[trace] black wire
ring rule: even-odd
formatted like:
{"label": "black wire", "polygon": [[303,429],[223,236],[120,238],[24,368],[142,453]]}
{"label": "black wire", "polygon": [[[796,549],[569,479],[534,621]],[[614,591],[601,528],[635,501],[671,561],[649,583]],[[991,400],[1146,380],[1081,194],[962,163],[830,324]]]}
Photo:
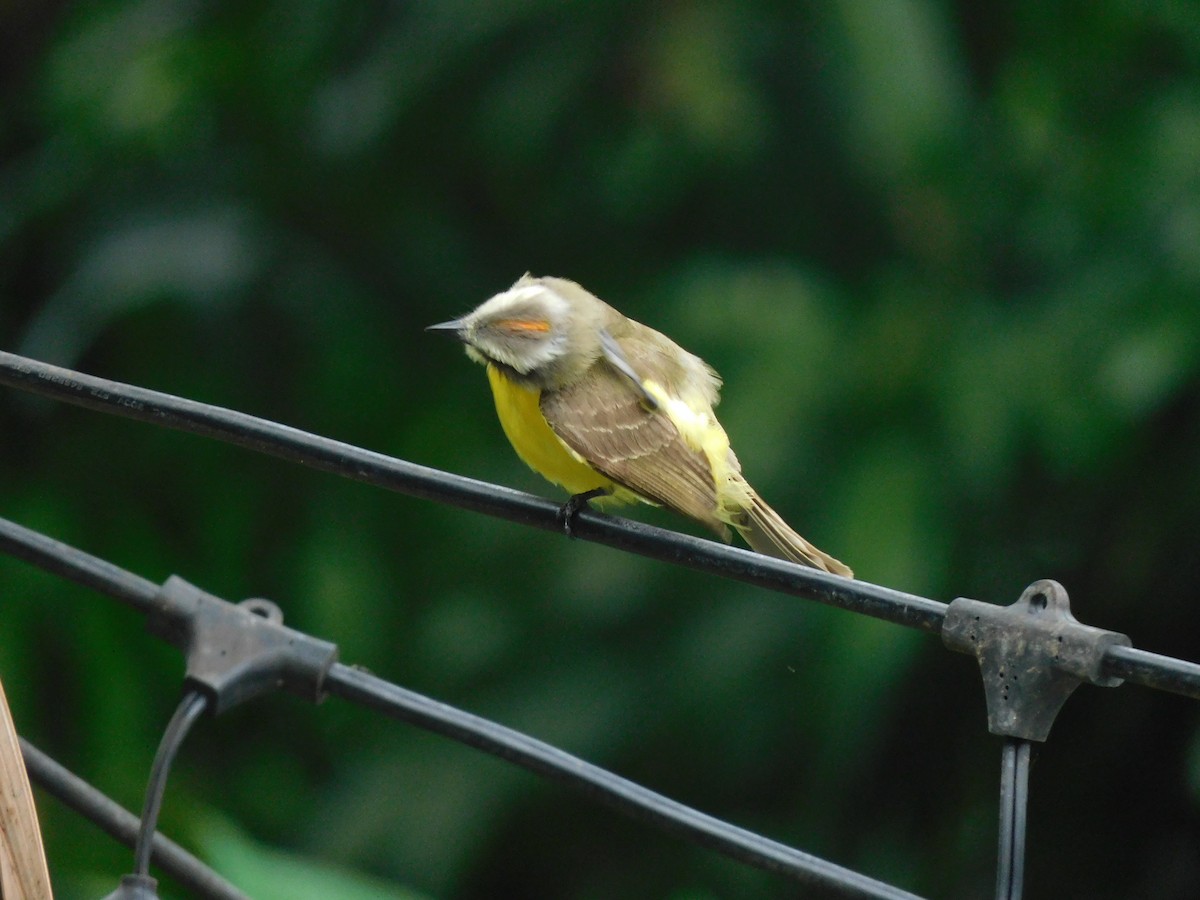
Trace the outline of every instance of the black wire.
{"label": "black wire", "polygon": [[1028,786],[1031,746],[1029,741],[1006,737],[1003,745],[1001,770],[999,843],[996,900],[1021,900],[1023,891],[1028,799]]}
{"label": "black wire", "polygon": [[159,587],[150,581],[96,557],[5,519],[0,518],[0,550],[30,563],[42,569],[113,597],[144,613],[152,610]]}
{"label": "black wire", "polygon": [[1016,749],[1014,740],[1006,739],[1002,745],[999,811],[999,822],[996,895],[997,900],[1010,900],[1012,869],[1012,849],[1014,818],[1013,795],[1016,776]]}
{"label": "black wire", "polygon": [[[20,737],[21,750],[31,781],[71,809],[93,822],[114,839],[133,848],[136,843],[140,824],[138,818],[83,779],[71,772],[25,739]],[[214,900],[249,900],[249,897],[174,842],[156,832],[153,841],[153,859],[159,868],[192,894]]]}
{"label": "black wire", "polygon": [[[560,530],[557,504],[525,493],[424,467],[241,413],[87,375],[0,351],[0,383],[90,408],[200,434],[386,488],[548,530]],[[573,522],[572,535],[631,552],[821,602],[934,633],[940,633],[947,604],[863,582],[852,581],[721,544],[582,509]],[[152,602],[157,588],[145,580],[16,525],[0,533],[0,548],[143,609]],[[1200,665],[1131,648],[1109,647],[1103,662],[1104,675],[1200,700]]]}
{"label": "black wire", "polygon": [[744,863],[791,878],[806,886],[819,887],[832,896],[913,900],[913,894],[709,816],[529,736],[397,686],[364,671],[342,664],[335,664],[324,683],[330,693],[458,741],[578,789],[612,807]]}
{"label": "black wire", "polygon": [[1131,647],[1114,646],[1108,648],[1103,660],[1102,672],[1105,676],[1121,678],[1134,683],[1160,690],[1179,694],[1195,699],[1200,699],[1200,664],[1169,657]]}
{"label": "black wire", "polygon": [[152,843],[171,765],[184,739],[194,723],[205,711],[208,705],[208,698],[197,690],[187,690],[181,700],[165,731],[152,766],[134,854],[134,873],[138,875],[148,875]]}
{"label": "black wire", "polygon": [[[393,490],[549,530],[560,530],[559,505],[524,493],[423,467],[248,415],[86,375],[0,351],[0,382],[72,403],[207,436]],[[336,666],[327,684],[331,691],[477,747],[538,772],[581,787],[614,806],[657,823],[750,864],[842,890],[868,891],[853,896],[910,897],[904,892],[708,817],[526,736],[407,691],[344,666]],[[943,603],[874,585],[841,578],[716,543],[585,510],[572,522],[574,536],[932,632],[940,633],[947,609]],[[59,574],[117,597],[145,611],[160,598],[156,586],[112,565],[0,519],[0,548]],[[1029,760],[1029,742],[1008,741],[1002,759],[1000,864],[997,879],[997,896],[1017,900],[1022,892]],[[1105,675],[1200,699],[1200,665],[1126,647],[1109,647],[1101,667]],[[170,760],[192,721],[204,710],[204,700],[199,697],[193,716],[185,699],[163,740],[147,796],[143,827],[152,834]],[[149,839],[138,845],[139,873],[148,869]],[[169,740],[177,721],[182,723],[173,742]]]}
{"label": "black wire", "polygon": [[[416,497],[437,501],[546,530],[561,531],[560,505],[533,495],[418,465],[246,414],[92,376],[0,351],[0,383],[85,407],[206,436]],[[944,603],[876,585],[851,580],[737,548],[584,509],[572,521],[572,536],[817,601],[938,634],[945,615]]]}
{"label": "black wire", "polygon": [[[154,609],[160,586],[99,558],[6,519],[0,518],[0,550],[50,572],[113,597],[142,612]],[[1200,700],[1200,664],[1161,655],[1131,647],[1111,646],[1106,649],[1101,671],[1104,676],[1118,678],[1147,687]],[[664,559],[674,558],[668,551],[671,545],[717,556],[724,551],[732,556],[731,566],[741,562],[741,557],[757,555],[622,519],[600,517],[599,528],[611,527],[613,546],[621,546],[620,535],[627,531],[637,539],[656,543],[663,553],[642,553]],[[752,568],[741,574],[732,570],[722,573],[778,590],[788,589],[758,579],[774,564],[791,569],[788,564],[760,557],[752,560]],[[861,582],[851,582],[856,602],[886,604],[886,600],[876,595],[873,601],[863,597],[861,589],[877,587]],[[686,547],[690,541],[700,545],[698,550]],[[899,619],[895,616],[880,614],[880,618]],[[539,503],[547,502],[525,495],[521,495]],[[492,486],[495,490],[503,492],[505,488]]]}
{"label": "black wire", "polygon": [[[906,899],[913,895],[700,813],[518,732],[399,687],[345,665],[336,665],[324,683],[325,690],[519,764],[530,770],[574,786],[626,812],[673,830],[700,844],[756,866],[840,891],[843,896]],[[170,597],[142,578],[0,518],[0,548],[16,548],[24,559],[144,608],[170,602]],[[191,692],[183,699],[164,735],[150,779],[135,858],[137,874],[146,874],[148,867],[147,837],[154,830],[169,764],[188,729],[205,708],[204,696]]]}

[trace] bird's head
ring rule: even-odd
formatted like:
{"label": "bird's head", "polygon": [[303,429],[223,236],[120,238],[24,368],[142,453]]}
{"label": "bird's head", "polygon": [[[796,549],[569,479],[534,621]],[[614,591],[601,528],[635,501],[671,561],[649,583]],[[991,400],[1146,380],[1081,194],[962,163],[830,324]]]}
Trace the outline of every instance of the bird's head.
{"label": "bird's head", "polygon": [[607,306],[574,282],[552,277],[535,278],[527,274],[507,290],[494,296],[461,318],[431,326],[425,330],[450,332],[465,344],[467,355],[476,362],[496,365],[516,379],[545,389],[554,387],[586,370],[600,354],[599,332]]}

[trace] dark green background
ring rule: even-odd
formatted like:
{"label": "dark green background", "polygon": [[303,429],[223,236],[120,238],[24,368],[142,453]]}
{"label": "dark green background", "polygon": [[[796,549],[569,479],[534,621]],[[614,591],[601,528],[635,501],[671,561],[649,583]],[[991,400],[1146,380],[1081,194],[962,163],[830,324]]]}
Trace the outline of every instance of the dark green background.
{"label": "dark green background", "polygon": [[[466,311],[528,270],[570,277],[709,360],[726,378],[722,419],[753,483],[803,533],[875,582],[947,601],[960,595],[1009,604],[1037,577],[1061,580],[1081,621],[1126,632],[1143,648],[1197,660],[1200,479],[1200,15],[1191,0],[983,3],[886,0],[631,3],[15,1],[0,5],[0,347],[95,374],[224,405],[429,465],[557,497],[511,454],[495,421],[482,372],[421,327]],[[987,735],[978,672],[929,636],[337,479],[208,441],[4,392],[0,396],[0,513],[158,581],[175,572],[224,597],[271,596],[294,625],[339,643],[345,661],[532,734],[703,810],[937,899],[992,895],[999,740]],[[730,863],[479,754],[332,700],[318,709],[277,696],[204,723],[183,750],[165,803],[164,828],[260,897],[669,898],[794,897],[787,881]],[[1200,721],[1195,703],[1131,687],[1082,690],[1067,706],[1033,768],[1028,898],[1190,898],[1200,895]],[[129,806],[137,807],[157,738],[177,698],[181,661],[116,604],[9,560],[0,560],[0,673],[19,726],[32,739]],[[132,857],[43,796],[39,801],[59,897],[102,896]],[[637,510],[647,521],[689,529],[669,514]]]}

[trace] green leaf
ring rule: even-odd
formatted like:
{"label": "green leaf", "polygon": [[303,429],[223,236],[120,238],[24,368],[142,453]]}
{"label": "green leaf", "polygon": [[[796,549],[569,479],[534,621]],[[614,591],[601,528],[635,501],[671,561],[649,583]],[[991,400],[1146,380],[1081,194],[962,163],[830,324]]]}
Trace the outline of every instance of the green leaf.
{"label": "green leaf", "polygon": [[393,884],[262,845],[222,819],[210,816],[198,827],[197,833],[206,861],[225,877],[257,900],[394,900],[427,900],[427,895]]}

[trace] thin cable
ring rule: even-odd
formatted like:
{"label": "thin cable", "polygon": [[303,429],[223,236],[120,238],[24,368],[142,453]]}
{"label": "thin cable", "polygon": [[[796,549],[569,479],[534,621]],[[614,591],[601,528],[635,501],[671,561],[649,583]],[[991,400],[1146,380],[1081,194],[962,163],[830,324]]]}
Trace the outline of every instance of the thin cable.
{"label": "thin cable", "polygon": [[[572,785],[624,811],[681,834],[698,843],[762,868],[839,891],[841,896],[901,899],[915,896],[702,814],[520,733],[414,693],[344,665],[336,665],[326,681],[326,690],[516,763],[532,771]],[[21,552],[23,558],[69,577],[89,573],[82,581],[121,598],[130,592],[130,586],[146,585],[131,592],[155,607],[172,603],[172,595],[122,570],[0,518],[0,539],[7,534],[9,543],[23,548],[38,547],[39,553]],[[157,819],[169,765],[188,729],[207,706],[203,695],[191,693],[184,698],[168,726],[154,764],[135,852],[137,874],[148,874],[148,840]]]}
{"label": "thin cable", "polygon": [[144,613],[154,608],[154,603],[159,587],[148,580],[51,538],[5,519],[0,518],[0,550],[30,563],[44,570],[113,597]]}
{"label": "thin cable", "polygon": [[999,840],[996,900],[1021,900],[1023,892],[1031,742],[1007,737],[1003,743],[1001,767]]}
{"label": "thin cable", "polygon": [[492,754],[535,773],[569,785],[618,810],[739,861],[773,873],[785,875],[806,886],[822,888],[830,896],[892,900],[914,900],[915,895],[702,813],[527,735],[399,687],[362,670],[337,663],[324,683],[330,693]]}
{"label": "thin cable", "polygon": [[1108,648],[1103,661],[1103,672],[1104,676],[1121,678],[1130,682],[1200,700],[1200,664],[1170,657],[1131,647],[1116,646]]}
{"label": "thin cable", "polygon": [[[36,564],[143,608],[169,601],[149,582],[108,563],[0,518],[0,548]],[[1200,665],[1126,647],[1110,647],[1105,658],[1104,674],[1194,697],[1200,689]],[[1023,854],[1025,786],[1016,794],[1015,779],[1019,776],[1015,773],[1004,778],[1012,799],[1002,807],[1002,836],[1000,877],[1012,881],[1013,873],[1023,873],[1023,857],[1014,858],[1013,851],[1018,846]],[[507,754],[491,748],[484,738],[472,738],[465,729],[461,734],[440,726],[432,728],[502,756]],[[1021,776],[1023,786],[1028,778],[1028,751],[1025,747]],[[401,714],[393,711],[393,715],[423,724],[421,717]],[[1018,823],[1022,824],[1019,842],[1010,829]],[[566,780],[561,773],[526,766]]]}
{"label": "thin cable", "polygon": [[[136,816],[83,779],[71,772],[25,739],[20,737],[21,750],[30,779],[49,794],[96,825],[114,839],[132,848],[136,844],[140,823]],[[177,844],[157,832],[153,839],[153,860],[160,869],[176,881],[191,894],[211,900],[251,900],[248,896]]]}
{"label": "thin cable", "polygon": [[1027,740],[1021,740],[1017,750],[1016,773],[1016,786],[1014,797],[1013,850],[1012,875],[1012,900],[1022,900],[1026,860],[1025,859],[1027,841],[1027,821],[1031,756],[1033,744]]}
{"label": "thin cable", "polygon": [[[560,504],[522,492],[429,468],[246,414],[92,376],[0,351],[0,383],[80,406],[206,436],[404,494],[448,504],[550,531],[561,532]],[[572,522],[572,536],[809,599],[938,634],[945,615],[945,603],[864,582],[854,581],[709,540],[685,535],[584,509]]]}
{"label": "thin cable", "polygon": [[1006,738],[1002,747],[999,810],[999,822],[996,895],[997,900],[1011,900],[1012,859],[1012,848],[1014,819],[1013,795],[1016,776],[1016,750],[1015,741]]}
{"label": "thin cable", "polygon": [[205,711],[208,705],[208,697],[197,691],[189,689],[181,700],[165,731],[152,766],[134,854],[134,873],[138,875],[148,875],[152,843],[171,765],[184,739],[194,723]]}
{"label": "thin cable", "polygon": [[[527,494],[405,462],[248,415],[84,375],[0,351],[0,382],[79,405],[207,436],[393,490],[549,530],[559,530],[558,505]],[[735,548],[584,510],[574,522],[574,535],[632,552],[825,603],[937,634],[946,615],[946,604],[870,584],[843,579]],[[570,771],[496,742],[482,730],[427,722],[413,710],[389,712],[559,779],[588,786],[609,803],[689,834],[696,840],[764,868],[779,870],[769,854],[754,860],[706,838],[704,815],[675,804],[698,819],[686,823],[597,780],[575,777]],[[156,599],[157,587],[104,562],[16,526],[0,531],[0,548],[48,569],[144,608]],[[1006,744],[1002,764],[1001,842],[998,892],[1010,900],[1021,897],[1023,878],[1029,759],[1029,743],[1019,741],[1014,748]],[[1102,666],[1104,675],[1200,699],[1200,665],[1126,647],[1110,647]],[[803,857],[808,856],[747,832],[747,839]],[[357,691],[342,683],[346,697]],[[587,765],[563,753],[575,766]],[[514,736],[527,742],[534,740],[511,731]],[[542,750],[561,752],[534,741]],[[668,805],[674,802],[645,792]],[[912,896],[902,893],[865,896]],[[636,793],[641,786],[625,782]],[[832,865],[810,857],[823,867]]]}

